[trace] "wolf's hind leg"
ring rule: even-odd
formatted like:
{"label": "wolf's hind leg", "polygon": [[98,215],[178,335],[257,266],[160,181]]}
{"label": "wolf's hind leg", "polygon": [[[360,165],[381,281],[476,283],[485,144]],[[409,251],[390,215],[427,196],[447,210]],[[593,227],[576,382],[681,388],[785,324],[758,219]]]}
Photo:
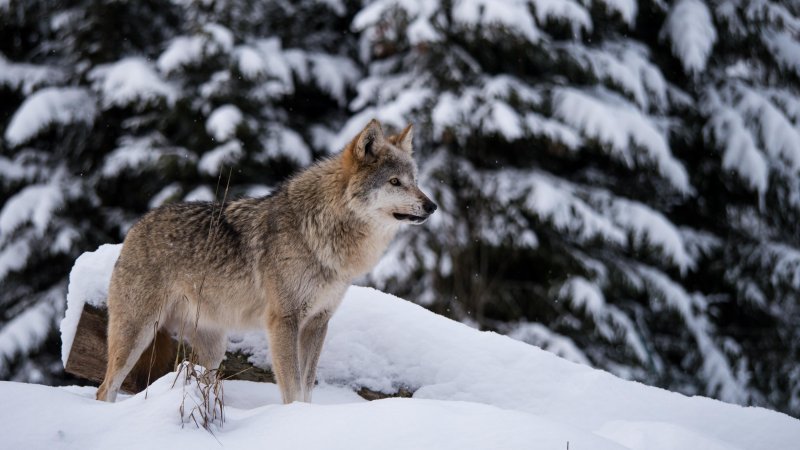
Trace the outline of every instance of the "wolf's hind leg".
{"label": "wolf's hind leg", "polygon": [[327,331],[330,314],[326,310],[309,319],[304,325],[300,333],[300,367],[302,371],[302,394],[304,402],[311,402],[311,396],[316,377],[316,371],[323,344]]}
{"label": "wolf's hind leg", "polygon": [[107,370],[103,382],[97,391],[96,398],[103,401],[114,402],[121,385],[144,351],[153,340],[156,332],[157,312],[152,314],[131,317],[127,315],[110,311],[109,325]]}
{"label": "wolf's hind leg", "polygon": [[292,315],[282,316],[275,314],[270,314],[268,321],[268,332],[274,371],[277,383],[281,391],[283,402],[287,404],[302,399],[298,347],[298,340],[299,334],[297,317]]}
{"label": "wolf's hind leg", "polygon": [[192,350],[197,354],[197,362],[208,370],[218,369],[224,357],[227,346],[227,334],[218,330],[198,330],[195,335],[191,337]]}

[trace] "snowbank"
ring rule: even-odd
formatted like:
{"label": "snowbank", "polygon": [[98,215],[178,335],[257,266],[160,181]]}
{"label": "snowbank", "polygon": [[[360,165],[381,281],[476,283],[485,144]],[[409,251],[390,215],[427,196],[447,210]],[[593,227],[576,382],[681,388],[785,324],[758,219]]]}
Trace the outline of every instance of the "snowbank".
{"label": "snowbank", "polygon": [[[268,445],[273,448],[567,448],[595,449],[610,448],[649,449],[788,449],[800,442],[800,420],[761,408],[748,408],[699,397],[689,397],[617,378],[607,373],[570,362],[532,346],[494,333],[481,332],[427,311],[419,306],[369,288],[352,287],[332,320],[319,367],[320,386],[315,392],[315,404],[281,406],[275,385],[226,381],[227,424],[215,433],[220,442],[235,448]],[[142,393],[113,405],[92,401],[93,388],[55,388],[0,382],[0,395],[7,405],[0,413],[0,434],[10,437],[10,448],[31,447],[35,436],[40,447],[102,448],[108,446],[165,447],[169,445],[215,447],[219,444],[205,431],[179,427],[178,407],[183,396],[179,389],[169,389],[174,376],[167,375],[151,387],[147,401]],[[66,357],[84,300],[97,304],[104,295],[119,246],[104,246],[77,259],[70,280],[67,313],[61,327]],[[395,399],[364,403],[345,387],[363,386],[382,391],[405,385],[415,390],[414,399]],[[269,364],[264,334],[233,336],[231,347],[254,351],[254,363]]]}

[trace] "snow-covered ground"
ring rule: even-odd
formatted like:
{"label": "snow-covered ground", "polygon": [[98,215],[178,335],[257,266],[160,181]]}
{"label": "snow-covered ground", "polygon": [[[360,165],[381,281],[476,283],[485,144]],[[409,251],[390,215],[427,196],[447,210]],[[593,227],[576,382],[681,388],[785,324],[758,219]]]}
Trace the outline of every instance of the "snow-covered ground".
{"label": "snow-covered ground", "polygon": [[[221,445],[230,448],[457,448],[636,449],[793,449],[800,443],[800,421],[767,409],[742,407],[700,397],[689,397],[614,377],[608,373],[572,363],[540,349],[495,333],[481,332],[432,313],[419,306],[369,288],[352,287],[332,321],[320,364],[320,384],[315,391],[313,404],[281,405],[276,385],[237,381],[224,381],[225,424],[213,427],[213,435],[190,422],[182,426],[179,408],[186,395],[189,410],[196,395],[195,388],[176,383],[174,373],[157,380],[147,391],[111,404],[94,401],[94,387],[59,388],[0,381],[0,435],[6,448],[217,448]],[[77,262],[71,277],[67,318],[62,325],[62,334],[68,343],[77,321],[72,318],[86,299],[96,304],[102,300],[119,246],[104,246],[97,252],[84,254]],[[390,399],[367,402],[353,393],[353,386],[391,391],[403,385],[415,391],[412,399]],[[262,350],[253,355],[254,362],[269,364],[263,335],[234,336],[231,348]]]}

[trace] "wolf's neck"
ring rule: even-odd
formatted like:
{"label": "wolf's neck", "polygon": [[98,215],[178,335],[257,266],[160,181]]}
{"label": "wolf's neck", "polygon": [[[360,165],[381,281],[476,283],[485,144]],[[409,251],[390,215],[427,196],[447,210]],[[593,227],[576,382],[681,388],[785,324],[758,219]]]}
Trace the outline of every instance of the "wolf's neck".
{"label": "wolf's neck", "polygon": [[289,200],[298,222],[298,228],[307,244],[320,263],[343,274],[347,278],[353,278],[371,270],[395,235],[396,229],[388,229],[358,216],[350,209],[346,195],[346,182],[334,159],[326,161],[302,173],[300,178],[293,180],[288,187]]}

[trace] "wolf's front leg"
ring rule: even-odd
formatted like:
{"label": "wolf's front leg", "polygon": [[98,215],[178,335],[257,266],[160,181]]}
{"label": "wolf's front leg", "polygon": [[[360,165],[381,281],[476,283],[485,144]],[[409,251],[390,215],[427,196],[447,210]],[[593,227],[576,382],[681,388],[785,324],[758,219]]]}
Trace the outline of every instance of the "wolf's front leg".
{"label": "wolf's front leg", "polygon": [[300,333],[300,364],[302,372],[302,387],[303,401],[307,402],[311,402],[311,395],[314,385],[316,377],[316,370],[324,340],[326,335],[330,314],[328,311],[324,311],[309,319],[304,325]]}
{"label": "wolf's front leg", "polygon": [[299,365],[298,342],[299,335],[298,324],[298,318],[294,315],[288,315],[270,314],[268,321],[268,329],[274,373],[285,404],[302,399],[301,386],[301,373]]}

